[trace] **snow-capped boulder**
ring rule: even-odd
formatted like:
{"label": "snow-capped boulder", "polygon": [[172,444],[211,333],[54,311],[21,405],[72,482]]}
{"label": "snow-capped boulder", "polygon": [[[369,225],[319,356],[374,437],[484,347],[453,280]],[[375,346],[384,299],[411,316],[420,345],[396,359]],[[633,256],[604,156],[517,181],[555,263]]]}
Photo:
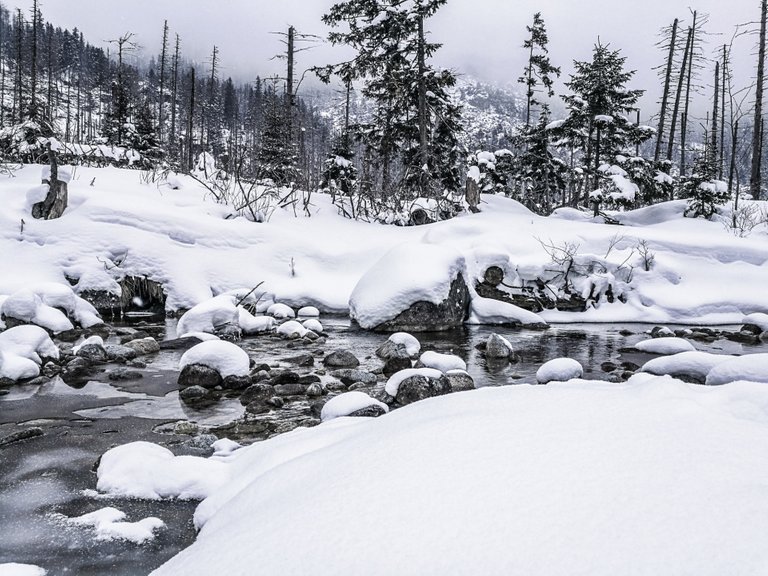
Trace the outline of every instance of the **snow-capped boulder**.
{"label": "snow-capped boulder", "polygon": [[706,385],[720,385],[738,381],[746,381],[768,383],[768,353],[759,353],[729,359],[717,365],[710,370],[706,377]]}
{"label": "snow-capped boulder", "polygon": [[536,378],[539,383],[544,384],[554,381],[566,381],[583,377],[583,368],[579,362],[570,358],[557,358],[544,363],[537,371]]}
{"label": "snow-capped boulder", "polygon": [[675,337],[661,337],[644,340],[635,344],[634,348],[639,351],[654,354],[670,355],[690,351],[695,351],[695,347],[686,339]]}
{"label": "snow-capped boulder", "polygon": [[293,309],[285,304],[281,303],[276,303],[269,306],[266,311],[266,314],[273,317],[277,319],[292,319],[296,317],[296,314]]}
{"label": "snow-capped boulder", "polygon": [[[126,343],[125,346],[134,350],[139,355],[146,355],[160,352],[160,345],[154,338],[150,337],[132,340]],[[198,336],[193,336],[198,339],[202,339]]]}
{"label": "snow-capped boulder", "polygon": [[302,322],[303,327],[317,334],[322,334],[324,330],[322,325],[320,321],[315,318],[310,318]]}
{"label": "snow-capped boulder", "polygon": [[[190,349],[182,355],[178,366],[182,371],[189,366],[196,365],[201,365],[216,371],[222,379],[232,376],[244,377],[249,375],[250,360],[247,353],[236,345],[222,340],[214,340],[200,343]],[[180,375],[179,382],[188,385],[189,380]]]}
{"label": "snow-capped boulder", "polygon": [[373,398],[364,392],[356,391],[351,391],[336,396],[324,404],[320,416],[322,421],[326,421],[341,417],[350,416],[378,416],[387,413],[389,409],[387,405]]}
{"label": "snow-capped boulder", "polygon": [[241,306],[238,307],[238,323],[243,334],[254,334],[268,332],[274,329],[275,323],[275,319],[270,316],[255,316]]}
{"label": "snow-capped boulder", "polygon": [[376,355],[385,360],[393,358],[409,358],[413,359],[417,358],[421,349],[421,345],[417,338],[410,334],[405,332],[399,332],[390,335],[386,342],[376,350]]}
{"label": "snow-capped boulder", "polygon": [[448,354],[444,354],[432,351],[426,351],[420,357],[420,361],[423,366],[429,368],[434,368],[444,373],[453,370],[457,370],[466,371],[467,367],[465,361],[456,355]]}
{"label": "snow-capped boulder", "polygon": [[764,332],[768,332],[768,314],[762,313],[754,313],[745,316],[742,320],[744,327],[743,329],[747,329],[756,334],[760,334]]}
{"label": "snow-capped boulder", "polygon": [[447,376],[440,371],[432,368],[416,368],[403,370],[391,376],[387,382],[385,388],[386,393],[395,399],[400,405],[405,405],[428,398],[447,394],[452,391],[450,381]]}
{"label": "snow-capped boulder", "polygon": [[470,295],[464,279],[466,275],[464,257],[454,249],[432,244],[404,244],[393,249],[385,255],[364,274],[352,292],[349,303],[351,317],[364,329],[392,332],[407,331],[440,331],[452,329],[462,324],[466,317]]}
{"label": "snow-capped boulder", "polygon": [[469,317],[466,323],[479,325],[522,326],[543,328],[548,326],[541,316],[510,303],[499,300],[474,296],[471,301]]}
{"label": "snow-capped boulder", "polygon": [[356,368],[360,363],[359,359],[350,351],[346,350],[335,350],[326,355],[323,360],[324,365],[330,368]]}
{"label": "snow-capped boulder", "polygon": [[500,360],[510,358],[514,352],[512,345],[507,339],[497,334],[491,334],[485,343],[485,354],[486,358]]}
{"label": "snow-capped boulder", "polygon": [[308,333],[308,329],[303,326],[302,324],[295,320],[290,320],[280,325],[277,329],[277,334],[287,338],[299,338],[304,337]]}
{"label": "snow-capped boulder", "polygon": [[225,293],[199,303],[182,315],[178,322],[176,331],[178,336],[182,337],[190,333],[200,332],[213,333],[225,326],[232,325],[239,326],[239,310],[236,304],[241,298],[229,293]]}
{"label": "snow-capped boulder", "polygon": [[86,301],[75,294],[69,286],[56,283],[41,283],[18,291],[10,295],[0,303],[0,316],[14,319],[21,322],[34,324],[47,329],[56,334],[73,329],[75,322],[84,328],[88,328],[103,322],[95,308]]}
{"label": "snow-capped boulder", "polygon": [[297,311],[297,316],[303,318],[317,318],[321,315],[319,309],[313,306],[304,306]]}

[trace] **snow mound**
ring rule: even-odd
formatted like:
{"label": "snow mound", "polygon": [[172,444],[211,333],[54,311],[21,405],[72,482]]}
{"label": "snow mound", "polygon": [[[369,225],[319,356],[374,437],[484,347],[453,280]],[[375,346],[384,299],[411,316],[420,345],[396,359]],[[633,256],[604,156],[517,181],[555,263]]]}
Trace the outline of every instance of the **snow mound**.
{"label": "snow mound", "polygon": [[427,351],[422,354],[419,360],[424,366],[424,367],[436,369],[444,373],[454,370],[466,371],[467,367],[465,361],[456,355],[438,353],[433,351]]}
{"label": "snow mound", "polygon": [[35,324],[56,333],[67,331],[74,328],[72,321],[76,322],[84,328],[88,328],[103,322],[92,305],[75,294],[68,285],[52,283],[40,283],[18,291],[5,298],[0,306],[0,315]]}
{"label": "snow mound", "polygon": [[[568,576],[579,573],[594,576],[680,574],[703,576],[762,573],[768,559],[764,536],[768,531],[768,504],[765,497],[765,479],[768,472],[768,387],[744,382],[721,387],[694,387],[670,378],[648,376],[647,380],[630,384],[578,381],[562,385],[489,388],[431,399],[375,419],[338,419],[244,447],[233,454],[226,465],[232,469],[229,482],[214,491],[197,509],[198,540],[155,572],[155,576],[181,575],[246,574],[256,565],[264,574],[367,575],[467,574]],[[285,554],[285,543],[296,540],[296,527],[301,526],[301,554]],[[207,459],[195,458],[195,466],[205,467]]]}
{"label": "snow mound", "polygon": [[67,519],[68,523],[81,526],[89,526],[95,528],[97,540],[124,540],[139,544],[145,543],[155,539],[155,532],[166,526],[163,521],[155,517],[148,517],[136,522],[125,522],[126,513],[112,507],[107,507],[81,516]]}
{"label": "snow mound", "polygon": [[236,304],[239,300],[237,296],[227,293],[209,299],[199,303],[182,315],[177,324],[177,336],[183,337],[190,333],[199,332],[214,333],[218,328],[228,325],[239,325],[240,312]]}
{"label": "snow mound", "polygon": [[583,368],[579,362],[570,358],[556,358],[545,363],[537,370],[536,377],[537,381],[543,384],[554,381],[566,381],[579,378],[583,375]]}
{"label": "snow mound", "polygon": [[387,405],[360,391],[350,391],[338,395],[332,398],[325,403],[321,411],[321,420],[325,422],[333,419],[347,416],[357,411],[373,406],[377,406],[388,412],[389,409]]}
{"label": "snow mound", "polygon": [[43,358],[59,359],[59,350],[44,329],[33,325],[22,325],[0,332],[0,378],[5,378],[15,381],[38,377]]}
{"label": "snow mound", "polygon": [[297,315],[298,317],[309,318],[316,318],[320,316],[320,312],[317,307],[310,306],[306,306],[299,309]]}
{"label": "snow mound", "polygon": [[98,346],[104,349],[104,342],[102,338],[98,335],[94,335],[87,338],[83,339],[73,347],[72,352],[76,355],[84,346],[93,345]]}
{"label": "snow mound", "polygon": [[442,377],[444,373],[439,370],[432,368],[410,368],[404,370],[398,371],[389,378],[385,386],[386,393],[393,398],[397,396],[400,384],[405,380],[414,376],[422,376],[426,378],[434,380]]}
{"label": "snow mound", "polygon": [[267,315],[269,315],[277,319],[291,319],[297,317],[293,309],[287,305],[282,303],[275,303],[270,305],[266,311]]}
{"label": "snow mound", "polygon": [[204,498],[225,484],[228,479],[228,469],[219,461],[212,459],[201,459],[189,456],[175,456],[167,449],[158,445],[146,442],[135,442],[111,449],[103,454],[98,469],[97,490],[116,496],[154,500],[172,497],[187,500]]}
{"label": "snow mound", "polygon": [[247,353],[235,344],[221,340],[212,340],[199,343],[188,350],[183,354],[179,362],[179,369],[183,369],[186,365],[197,364],[205,365],[217,371],[224,378],[231,375],[236,376],[245,376],[249,374],[250,366],[250,361]]}
{"label": "snow mound", "polygon": [[698,380],[704,381],[711,370],[717,365],[735,358],[729,355],[721,355],[698,351],[690,351],[653,359],[647,362],[642,366],[641,371],[657,375],[684,376],[692,377]]}
{"label": "snow mound", "polygon": [[686,339],[675,337],[662,337],[644,340],[634,345],[634,348],[639,351],[654,354],[670,355],[690,351],[695,351],[695,347]]}
{"label": "snow mound", "polygon": [[467,323],[470,324],[493,325],[504,325],[515,324],[530,325],[545,325],[547,324],[541,316],[512,304],[498,300],[474,296],[470,305],[470,314]]}
{"label": "snow mound", "polygon": [[442,302],[448,297],[451,284],[459,274],[465,275],[465,260],[461,253],[450,247],[421,243],[406,243],[392,249],[377,262],[362,276],[352,292],[349,302],[350,316],[363,328],[372,329],[394,318],[417,302],[423,301],[438,304]]}
{"label": "snow mound", "polygon": [[238,323],[243,333],[248,334],[252,334],[268,332],[274,329],[275,323],[275,319],[270,316],[255,316],[240,305],[238,308]]}
{"label": "snow mound", "polygon": [[320,321],[314,318],[311,318],[306,320],[302,323],[303,327],[318,334],[323,333],[324,329]]}
{"label": "snow mound", "polygon": [[755,382],[768,383],[768,353],[760,353],[758,354],[748,355],[730,359],[719,364],[713,367],[706,376],[706,385],[720,385],[741,380]]}
{"label": "snow mound", "polygon": [[34,565],[15,563],[2,563],[0,566],[0,576],[46,576],[47,572],[45,569]]}
{"label": "snow mound", "polygon": [[305,336],[309,332],[307,328],[297,321],[293,320],[290,320],[280,325],[277,329],[277,334],[290,338],[301,337]]}

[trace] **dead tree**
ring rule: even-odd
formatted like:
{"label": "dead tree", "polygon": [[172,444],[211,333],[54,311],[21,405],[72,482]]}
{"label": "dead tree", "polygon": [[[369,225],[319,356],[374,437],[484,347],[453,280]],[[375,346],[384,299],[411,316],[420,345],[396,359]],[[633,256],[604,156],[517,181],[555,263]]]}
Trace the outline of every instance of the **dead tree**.
{"label": "dead tree", "polygon": [[761,199],[761,175],[762,139],[761,135],[763,122],[762,115],[764,72],[766,41],[766,21],[768,13],[768,0],[761,0],[761,12],[757,70],[754,115],[750,188],[751,193],[754,199]]}
{"label": "dead tree", "polygon": [[678,20],[679,19],[675,18],[671,30],[665,75],[665,79],[658,127],[656,144],[654,157],[654,161],[659,162],[664,135],[666,115],[667,110],[674,55],[676,47]]}
{"label": "dead tree", "polygon": [[49,186],[45,199],[43,201],[36,203],[32,206],[32,216],[37,219],[43,219],[48,220],[61,217],[67,206],[68,200],[68,194],[67,183],[58,179],[58,166],[56,153],[48,143],[48,154],[50,161],[50,174],[47,179],[43,179],[42,183]]}

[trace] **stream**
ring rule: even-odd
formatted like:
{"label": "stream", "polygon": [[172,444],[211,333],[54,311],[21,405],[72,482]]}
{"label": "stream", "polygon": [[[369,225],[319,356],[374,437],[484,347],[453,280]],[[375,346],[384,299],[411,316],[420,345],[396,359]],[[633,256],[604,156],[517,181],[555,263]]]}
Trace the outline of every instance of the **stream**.
{"label": "stream", "polygon": [[[177,388],[178,362],[183,350],[165,350],[147,358],[139,380],[111,381],[108,375],[119,367],[110,363],[85,381],[67,384],[57,377],[42,385],[21,384],[0,390],[0,440],[21,430],[35,429],[36,436],[0,446],[0,563],[13,562],[35,564],[48,570],[48,576],[63,574],[124,576],[146,574],[195,541],[192,517],[197,502],[141,501],[97,495],[95,469],[100,455],[113,446],[140,440],[163,444],[175,453],[208,456],[210,435],[229,437],[246,444],[301,426],[317,424],[307,401],[289,401],[283,409],[256,416],[247,414],[237,398],[225,399],[206,409],[192,409],[179,401]],[[587,379],[617,380],[625,366],[638,366],[654,356],[626,349],[649,336],[650,324],[568,324],[542,331],[470,325],[450,332],[417,334],[423,349],[462,356],[477,387],[535,383],[535,372],[543,362],[566,355],[581,362]],[[350,349],[361,361],[360,370],[376,371],[383,364],[374,353],[387,336],[357,329],[344,316],[322,316],[327,340],[308,344],[266,336],[247,337],[239,343],[257,363],[295,369],[286,359],[306,352],[318,359],[314,367],[300,368],[300,373],[322,373],[322,355],[336,349]],[[72,525],[64,520],[109,506],[125,511],[129,522],[156,515],[167,525],[152,542],[140,545],[118,540],[97,540],[92,528]],[[510,340],[520,361],[488,364],[477,347],[495,332]],[[768,344],[741,344],[721,337],[710,342],[695,341],[698,350],[729,354],[768,352]],[[161,320],[141,326],[159,339],[174,337],[176,320]],[[115,322],[108,343],[119,342],[114,329],[129,325]],[[374,391],[382,389],[385,379],[381,375]],[[737,326],[717,329],[739,330]]]}

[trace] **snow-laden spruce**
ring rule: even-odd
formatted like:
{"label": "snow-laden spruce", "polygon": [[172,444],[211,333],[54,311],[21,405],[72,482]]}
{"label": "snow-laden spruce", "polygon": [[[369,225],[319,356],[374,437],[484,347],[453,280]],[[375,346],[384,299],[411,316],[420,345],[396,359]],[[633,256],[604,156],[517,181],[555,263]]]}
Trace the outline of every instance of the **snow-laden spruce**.
{"label": "snow-laden spruce", "polygon": [[[194,521],[200,530],[196,542],[156,571],[155,576],[247,572],[254,566],[268,574],[367,574],[371,576],[433,574],[525,574],[613,576],[626,573],[649,576],[690,573],[699,576],[760,573],[768,560],[763,534],[768,533],[768,506],[764,489],[768,466],[768,389],[765,384],[741,382],[715,387],[692,386],[671,378],[641,374],[622,384],[580,380],[559,384],[489,388],[427,400],[376,419],[336,419],[310,429],[300,429],[216,458],[174,457],[168,450],[143,443],[116,448],[104,455],[98,472],[100,490],[110,477],[116,493],[174,496],[193,492],[205,499],[197,508]],[[296,539],[296,526],[301,526],[301,554],[284,554],[285,543]]]}

